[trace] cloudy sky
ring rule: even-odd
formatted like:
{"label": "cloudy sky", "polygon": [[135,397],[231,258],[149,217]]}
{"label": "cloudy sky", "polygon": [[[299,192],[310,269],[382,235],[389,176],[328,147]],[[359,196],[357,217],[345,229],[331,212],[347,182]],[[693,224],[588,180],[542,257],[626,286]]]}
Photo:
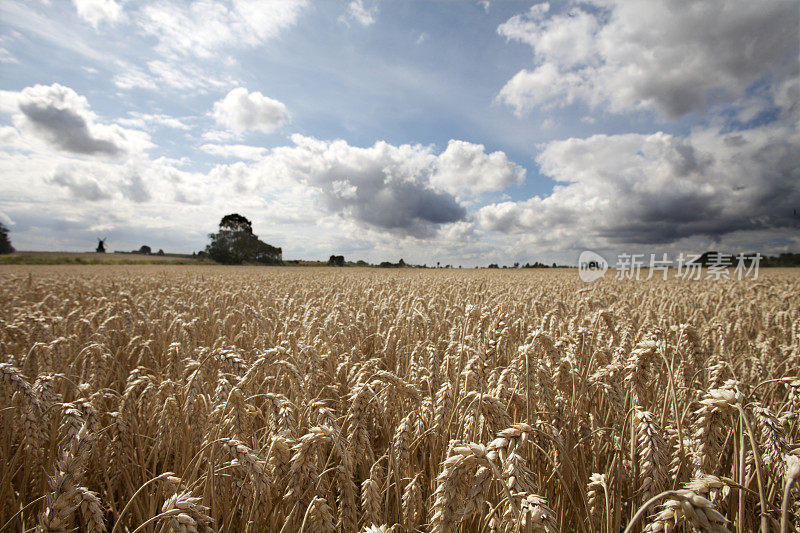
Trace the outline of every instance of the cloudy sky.
{"label": "cloudy sky", "polygon": [[335,253],[354,259],[473,265],[534,261],[575,262],[581,249],[611,254],[627,251],[800,251],[800,2],[775,0],[525,2],[273,1],[3,0],[0,4],[0,220],[10,228],[13,245],[22,250],[89,250],[104,236],[111,250],[130,250],[145,244],[177,253],[201,250],[223,215],[234,211],[249,217],[261,239],[283,248],[285,258],[325,259]]}

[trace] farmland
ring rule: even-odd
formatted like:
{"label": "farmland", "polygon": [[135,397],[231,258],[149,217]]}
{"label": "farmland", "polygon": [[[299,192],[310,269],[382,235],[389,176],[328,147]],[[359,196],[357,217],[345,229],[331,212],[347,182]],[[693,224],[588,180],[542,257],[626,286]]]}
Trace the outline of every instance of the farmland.
{"label": "farmland", "polygon": [[33,266],[0,266],[0,345],[2,388],[0,411],[0,529],[54,531],[363,531],[623,531],[665,531],[702,526],[711,531],[780,530],[782,520],[797,530],[799,495],[788,483],[800,475],[798,414],[800,407],[800,274],[795,270],[763,269],[758,280],[708,282],[675,280],[580,282],[576,270],[455,270],[220,267],[165,265]]}

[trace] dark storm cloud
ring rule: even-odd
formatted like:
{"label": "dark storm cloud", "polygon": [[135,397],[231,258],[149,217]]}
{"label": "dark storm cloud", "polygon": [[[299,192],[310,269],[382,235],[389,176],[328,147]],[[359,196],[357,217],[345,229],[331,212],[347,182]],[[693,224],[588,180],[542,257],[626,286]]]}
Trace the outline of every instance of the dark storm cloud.
{"label": "dark storm cloud", "polygon": [[800,136],[795,128],[775,124],[727,136],[711,130],[697,131],[685,139],[661,133],[649,136],[635,134],[611,136],[599,135],[585,139],[551,142],[537,158],[543,172],[561,183],[549,197],[488,205],[480,210],[479,219],[487,229],[505,233],[545,234],[557,230],[566,237],[598,237],[611,244],[660,244],[700,236],[716,239],[734,232],[800,228],[800,218],[793,213],[800,205]]}
{"label": "dark storm cloud", "polygon": [[358,188],[351,197],[341,197],[333,188],[323,187],[326,207],[333,212],[347,212],[357,220],[377,228],[398,232],[418,237],[427,237],[434,234],[439,225],[463,220],[466,215],[466,209],[458,204],[453,196],[447,193],[438,192],[418,184],[405,182],[383,182],[383,176],[377,175],[375,179]]}
{"label": "dark storm cloud", "polygon": [[466,210],[453,195],[433,187],[430,180],[437,168],[437,158],[427,147],[406,145],[397,146],[381,141],[368,148],[353,147],[343,141],[328,142],[296,135],[292,138],[296,146],[278,148],[262,162],[262,170],[268,173],[282,171],[289,177],[318,191],[322,206],[328,212],[352,219],[360,225],[397,234],[422,238],[434,235],[443,224],[465,220]]}
{"label": "dark storm cloud", "polygon": [[121,149],[113,143],[107,140],[94,138],[90,131],[86,120],[73,110],[60,108],[40,102],[21,103],[18,107],[35,131],[54,146],[69,152],[84,154],[99,154],[116,155],[120,153]]}
{"label": "dark storm cloud", "polygon": [[26,130],[55,148],[72,154],[83,155],[118,157],[129,153],[143,150],[152,146],[147,133],[123,128],[117,125],[105,125],[96,123],[94,115],[89,108],[87,100],[68,87],[57,84],[49,86],[36,85],[24,89],[15,95],[16,105],[19,112],[14,118],[15,123],[21,130]]}

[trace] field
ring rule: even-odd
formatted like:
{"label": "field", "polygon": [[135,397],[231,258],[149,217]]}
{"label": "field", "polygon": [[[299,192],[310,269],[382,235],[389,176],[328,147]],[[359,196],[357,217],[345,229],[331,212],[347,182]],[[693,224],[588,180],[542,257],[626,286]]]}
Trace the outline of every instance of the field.
{"label": "field", "polygon": [[389,531],[623,531],[709,530],[758,531],[798,530],[800,368],[800,272],[763,268],[757,281],[600,281],[584,285],[573,270],[454,271],[450,270],[219,267],[211,266],[7,266],[0,267],[0,337],[2,389],[0,409],[0,530],[81,531]]}
{"label": "field", "polygon": [[193,265],[203,262],[186,254],[147,255],[128,253],[65,252],[20,251],[0,256],[0,265],[8,264],[29,265],[58,265],[65,264],[98,265],[114,264],[119,265],[152,264],[180,264]]}

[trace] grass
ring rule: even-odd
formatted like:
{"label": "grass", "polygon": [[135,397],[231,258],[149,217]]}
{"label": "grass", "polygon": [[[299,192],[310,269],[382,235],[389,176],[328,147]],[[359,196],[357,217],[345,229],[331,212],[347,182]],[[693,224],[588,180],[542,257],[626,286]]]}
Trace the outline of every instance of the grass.
{"label": "grass", "polygon": [[63,252],[49,252],[21,251],[0,256],[0,265],[133,265],[162,264],[187,265],[216,264],[212,261],[207,259],[199,259],[187,254],[168,254],[163,256],[151,255],[142,255],[127,253]]}

